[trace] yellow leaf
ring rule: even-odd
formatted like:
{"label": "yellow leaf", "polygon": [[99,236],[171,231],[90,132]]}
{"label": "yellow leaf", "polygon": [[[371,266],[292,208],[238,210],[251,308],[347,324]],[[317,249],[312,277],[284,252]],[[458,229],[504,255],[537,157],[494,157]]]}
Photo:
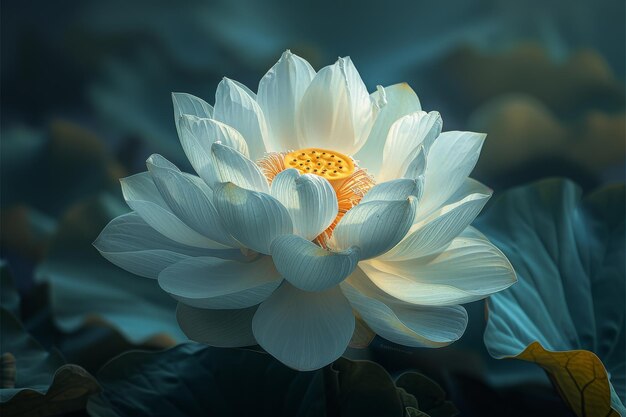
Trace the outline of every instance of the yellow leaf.
{"label": "yellow leaf", "polygon": [[536,363],[546,371],[564,400],[578,417],[619,417],[619,413],[610,407],[611,400],[610,387],[607,373],[602,362],[594,353],[586,350],[554,351],[547,351],[539,342],[535,341],[514,358]]}

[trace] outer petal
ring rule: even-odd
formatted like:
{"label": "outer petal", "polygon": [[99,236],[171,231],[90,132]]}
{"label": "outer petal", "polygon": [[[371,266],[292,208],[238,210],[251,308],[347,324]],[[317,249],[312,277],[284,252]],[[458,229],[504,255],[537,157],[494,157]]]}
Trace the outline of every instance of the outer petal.
{"label": "outer petal", "polygon": [[269,254],[272,241],[280,235],[292,234],[293,230],[292,222],[288,212],[282,204],[270,195],[241,188],[231,183],[224,183],[216,187],[214,201],[219,213],[232,236],[247,247],[261,253]]}
{"label": "outer petal", "polygon": [[200,309],[179,303],[177,307],[176,314],[177,320],[182,330],[189,339],[212,346],[221,347],[239,347],[255,345],[256,341],[252,332],[251,323],[257,308],[253,307],[237,310],[224,310]]}
{"label": "outer petal", "polygon": [[209,257],[188,258],[163,270],[158,276],[159,286],[179,301],[195,307],[217,309],[236,309],[249,307],[258,304],[267,298],[278,286],[282,280],[270,257],[263,257],[251,262],[239,262]]}
{"label": "outer petal", "polygon": [[423,146],[427,154],[431,145],[441,132],[443,122],[438,112],[433,112],[427,113],[423,111],[419,111],[405,116],[395,122],[390,128],[383,152],[383,162],[382,167],[379,173],[378,180],[382,182],[401,177],[404,173],[403,168],[407,167],[408,161],[407,160],[409,155],[420,146]]}
{"label": "outer petal", "polygon": [[329,251],[299,236],[293,235],[286,235],[275,238],[271,246],[272,257],[278,270],[283,277],[296,287],[308,291],[322,291],[338,284],[354,270],[359,260],[359,248],[353,248],[340,252]]}
{"label": "outer petal", "polygon": [[174,110],[174,118],[179,138],[181,133],[179,124],[181,116],[188,115],[196,116],[202,118],[211,118],[213,114],[213,107],[203,100],[190,94],[173,92],[172,94],[172,98]]}
{"label": "outer petal", "polygon": [[319,176],[311,174],[300,175],[296,169],[288,169],[279,173],[273,180],[270,194],[283,204],[290,214],[294,227],[294,232],[308,240],[312,240],[328,227],[338,214],[338,204],[335,192],[327,180]]}
{"label": "outer petal", "polygon": [[410,228],[415,215],[416,205],[416,199],[410,196],[407,200],[384,201],[375,201],[359,204],[345,214],[334,230],[330,244],[334,250],[344,250],[352,246],[358,246],[361,251],[361,259],[368,259],[380,255],[393,247],[400,242]]}
{"label": "outer petal", "polygon": [[147,162],[148,168],[159,191],[169,207],[177,217],[190,227],[207,237],[228,247],[237,247],[238,243],[231,237],[222,222],[217,210],[212,202],[213,192],[201,179],[181,172],[173,165],[160,155],[152,155]]}
{"label": "outer petal", "polygon": [[156,279],[162,270],[175,263],[190,257],[201,256],[217,256],[227,258],[240,257],[240,250],[207,250],[184,245],[169,239],[159,233],[151,227],[134,211],[120,216],[112,220],[103,230],[93,244],[105,258],[114,264],[130,272],[144,277]]}
{"label": "outer petal", "polygon": [[486,135],[481,133],[451,131],[442,133],[433,144],[428,154],[425,175],[424,193],[418,209],[418,216],[423,217],[440,207],[464,182],[473,169],[478,159]]}
{"label": "outer petal", "polygon": [[350,277],[341,284],[341,289],[359,315],[375,333],[384,338],[398,344],[414,347],[441,347],[449,344],[461,337],[467,325],[468,317],[464,308],[460,306],[430,307],[418,306],[403,303],[391,297],[372,284],[362,271],[357,269]]}
{"label": "outer petal", "polygon": [[496,247],[484,239],[458,238],[453,240],[446,250],[435,257],[420,258],[406,261],[393,262],[377,260],[362,262],[359,265],[375,285],[394,297],[406,302],[424,305],[449,305],[465,303],[481,299],[495,292],[501,291],[516,282],[515,272],[507,259]]}
{"label": "outer petal", "polygon": [[300,147],[318,147],[337,150],[350,155],[355,154],[365,141],[374,122],[379,108],[370,97],[356,69],[349,58],[340,58],[334,65],[328,66],[319,71],[304,94],[298,111],[297,120]]}
{"label": "outer petal", "polygon": [[491,196],[492,191],[475,180],[467,180],[469,194],[464,195],[460,200],[445,206],[424,220],[413,225],[403,240],[396,246],[379,258],[386,260],[393,261],[405,260],[423,257],[440,251],[467,228],[480,212]]}
{"label": "outer petal", "polygon": [[421,180],[409,179],[396,179],[384,183],[378,184],[368,191],[358,204],[361,204],[372,201],[381,201],[404,200],[411,196],[416,197],[418,201],[421,196],[423,185]]}
{"label": "outer petal", "polygon": [[[243,188],[262,192],[269,193],[269,186],[266,178],[256,164],[246,157],[232,148],[215,142],[211,147],[212,154],[215,165],[216,176],[219,183],[227,182],[231,182]],[[211,185],[215,188],[215,183]]]}
{"label": "outer petal", "polygon": [[236,129],[242,134],[248,145],[251,158],[255,160],[263,156],[266,150],[265,142],[268,135],[265,119],[261,109],[248,89],[243,88],[237,83],[225,77],[218,87],[216,93],[216,100],[214,112],[214,118],[231,126]]}
{"label": "outer petal", "polygon": [[235,80],[228,79],[228,81],[232,83],[247,93],[253,100],[257,101],[257,95],[252,90],[242,83]]}
{"label": "outer petal", "polygon": [[348,345],[355,327],[355,320],[350,305],[337,286],[323,292],[310,292],[300,290],[285,282],[267,300],[260,305],[253,319],[252,326],[254,335],[257,341],[264,349],[286,365],[303,371],[319,369],[340,357]]}
{"label": "outer petal", "polygon": [[234,128],[217,120],[206,118],[201,118],[184,114],[181,119],[181,123],[188,129],[202,146],[204,153],[209,154],[211,144],[215,142],[219,142],[236,150],[247,157],[248,155],[248,147],[246,142],[241,133]]}
{"label": "outer petal", "polygon": [[128,205],[140,215],[144,221],[157,231],[167,237],[177,242],[192,246],[211,249],[220,249],[225,247],[221,244],[216,242],[202,235],[188,226],[171,211],[162,197],[148,172],[145,172],[121,179],[122,191],[125,199]]}
{"label": "outer petal", "polygon": [[270,139],[267,151],[281,151],[298,149],[296,122],[296,111],[304,93],[315,75],[315,71],[307,61],[287,50],[282,55],[278,62],[270,69],[260,81],[258,91],[258,102],[267,120],[270,132]]}
{"label": "outer petal", "polygon": [[359,160],[361,166],[367,168],[368,172],[377,178],[382,164],[381,157],[389,130],[391,126],[395,121],[408,114],[421,110],[421,106],[418,97],[407,83],[402,83],[386,87],[372,94],[372,97],[375,102],[384,101],[386,105],[382,107],[377,117],[374,125],[364,146],[358,152],[355,156],[355,159]]}
{"label": "outer petal", "polygon": [[210,186],[216,182],[217,175],[215,171],[215,164],[212,157],[211,146],[214,142],[219,142],[236,150],[244,155],[248,155],[248,150],[246,142],[238,131],[231,127],[215,120],[199,118],[194,116],[185,115],[180,118],[179,125],[179,137],[184,151],[191,164],[200,177]]}

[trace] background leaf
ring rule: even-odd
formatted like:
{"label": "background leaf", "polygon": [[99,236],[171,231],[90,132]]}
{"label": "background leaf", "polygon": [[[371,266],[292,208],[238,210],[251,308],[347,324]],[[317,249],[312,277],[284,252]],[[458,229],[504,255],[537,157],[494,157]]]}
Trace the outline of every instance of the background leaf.
{"label": "background leaf", "polygon": [[92,376],[79,366],[67,364],[57,351],[46,352],[23,328],[17,319],[6,309],[0,307],[0,352],[2,364],[0,371],[2,386],[0,390],[0,414],[4,417],[31,415],[36,416],[44,416],[63,413],[83,409],[86,403],[88,396],[99,391],[99,385]]}
{"label": "background leaf", "polygon": [[153,353],[137,351],[124,354],[107,364],[98,374],[98,379],[104,388],[103,392],[89,401],[88,410],[92,416],[249,416],[320,416],[325,406],[323,398],[323,381],[321,373],[294,371],[271,359],[269,355],[251,351],[211,348],[198,344],[183,344],[166,351]]}
{"label": "background leaf", "polygon": [[141,343],[155,337],[164,342],[163,346],[170,346],[179,341],[186,339],[180,330],[175,318],[176,302],[158,287],[158,283],[154,280],[139,277],[122,270],[104,259],[91,244],[109,220],[116,216],[128,211],[122,203],[106,193],[75,206],[66,213],[51,243],[47,256],[37,270],[38,279],[50,283],[50,303],[55,322],[60,329],[67,332],[76,330],[88,322],[104,322],[120,331],[132,343]]}
{"label": "background leaf", "polygon": [[[611,409],[626,413],[621,399],[626,398],[625,373],[625,302],[626,294],[624,240],[624,185],[606,187],[582,199],[580,189],[569,181],[552,179],[512,190],[502,195],[478,222],[478,226],[509,258],[518,273],[519,284],[491,297],[488,302],[489,310],[485,339],[488,350],[495,358],[516,357],[538,363],[549,373],[565,400],[579,416],[606,416]],[[607,369],[611,383],[607,383]]]}
{"label": "background leaf", "polygon": [[[416,399],[422,392],[416,392],[417,384],[406,383],[404,387],[396,386],[390,375],[378,364],[367,361],[353,361],[343,358],[323,370],[304,372],[292,370],[265,353],[240,349],[223,349],[188,343],[160,352],[128,352],[111,361],[97,374],[104,391],[90,399],[87,409],[92,416],[106,417],[141,416],[281,416],[340,417],[393,416],[402,417],[408,414],[407,408],[414,408],[414,413],[421,407]],[[417,376],[422,383],[418,390],[438,391],[437,400],[429,404],[425,399],[426,412],[433,417],[453,417],[457,411],[450,402],[444,401],[445,393],[433,382],[422,376]],[[410,376],[405,376],[404,381],[412,380]]]}

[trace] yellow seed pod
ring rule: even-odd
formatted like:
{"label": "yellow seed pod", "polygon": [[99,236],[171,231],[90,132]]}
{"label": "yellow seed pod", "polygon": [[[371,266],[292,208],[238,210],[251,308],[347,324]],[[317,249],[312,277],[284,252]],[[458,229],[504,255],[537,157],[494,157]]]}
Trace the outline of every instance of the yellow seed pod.
{"label": "yellow seed pod", "polygon": [[303,173],[315,174],[325,178],[330,181],[345,179],[355,172],[355,164],[351,157],[335,151],[317,148],[307,148],[291,152],[285,155],[284,160],[286,168],[294,168]]}

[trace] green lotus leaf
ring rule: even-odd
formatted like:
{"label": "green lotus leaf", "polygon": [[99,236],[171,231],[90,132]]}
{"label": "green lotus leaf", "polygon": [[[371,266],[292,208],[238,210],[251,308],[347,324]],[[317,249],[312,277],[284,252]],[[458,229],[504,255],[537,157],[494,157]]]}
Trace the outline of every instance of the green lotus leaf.
{"label": "green lotus leaf", "polygon": [[120,201],[108,195],[104,194],[73,207],[64,216],[51,243],[46,257],[36,271],[38,279],[50,283],[50,305],[55,323],[62,331],[69,332],[74,331],[89,323],[105,323],[120,332],[133,344],[145,343],[157,339],[160,345],[167,347],[186,339],[180,330],[175,318],[176,302],[158,287],[156,280],[142,278],[124,271],[104,259],[91,244],[110,219],[127,211]]}
{"label": "green lotus leaf", "polygon": [[[390,375],[378,364],[367,361],[354,361],[342,358],[330,366],[318,371],[300,372],[290,369],[265,353],[251,350],[214,348],[198,344],[186,343],[161,352],[132,351],[113,359],[97,374],[104,391],[90,399],[87,409],[92,416],[108,417],[139,416],[204,416],[209,415],[232,416],[316,416],[343,417],[428,415],[446,417],[456,415],[456,408],[449,413],[415,414],[419,409],[415,384],[407,383],[405,389],[396,385]],[[429,392],[428,383],[418,386]],[[437,402],[434,411],[445,402]]]}
{"label": "green lotus leaf", "polygon": [[341,357],[331,365],[338,383],[332,385],[333,378],[326,378],[327,384],[326,394],[328,398],[335,401],[335,407],[341,410],[340,416],[375,416],[379,415],[402,416],[406,405],[418,406],[414,397],[404,391],[397,390],[393,380],[382,366],[370,361],[352,361]]}
{"label": "green lotus leaf", "polygon": [[625,335],[626,313],[624,306],[626,297],[624,224],[625,202],[624,185],[609,186],[582,198],[580,189],[573,183],[563,180],[551,179],[509,191],[501,196],[478,222],[477,226],[506,254],[517,271],[519,283],[507,290],[494,295],[488,300],[488,320],[484,340],[491,355],[497,358],[515,358],[536,363],[548,373],[566,403],[579,416],[626,416],[623,402],[626,398],[626,339]]}
{"label": "green lotus leaf", "polygon": [[273,360],[268,354],[242,350],[213,348],[193,343],[186,343],[161,352],[132,351],[117,357],[102,368],[97,377],[104,389],[102,393],[91,398],[88,405],[88,412],[93,416],[205,416],[209,415],[230,416],[315,416],[322,415],[325,405],[323,398],[323,378],[320,372],[296,372]]}
{"label": "green lotus leaf", "polygon": [[396,379],[396,384],[398,388],[402,388],[415,397],[418,407],[414,407],[424,414],[415,414],[418,415],[427,415],[431,417],[449,417],[458,415],[458,411],[452,402],[447,400],[445,391],[433,380],[422,374],[414,372],[405,372]]}
{"label": "green lotus leaf", "polygon": [[8,266],[4,261],[0,261],[0,414],[4,417],[30,415],[45,416],[78,410],[85,407],[88,396],[100,390],[99,386],[93,377],[79,366],[67,364],[58,351],[47,352],[38,342],[27,333],[18,319],[20,307],[20,297],[15,288]]}
{"label": "green lotus leaf", "polygon": [[99,391],[99,386],[95,379],[82,368],[76,365],[67,364],[57,351],[47,352],[24,329],[18,320],[6,308],[0,308],[0,415],[6,417],[32,415],[45,416],[83,409],[89,396]]}

